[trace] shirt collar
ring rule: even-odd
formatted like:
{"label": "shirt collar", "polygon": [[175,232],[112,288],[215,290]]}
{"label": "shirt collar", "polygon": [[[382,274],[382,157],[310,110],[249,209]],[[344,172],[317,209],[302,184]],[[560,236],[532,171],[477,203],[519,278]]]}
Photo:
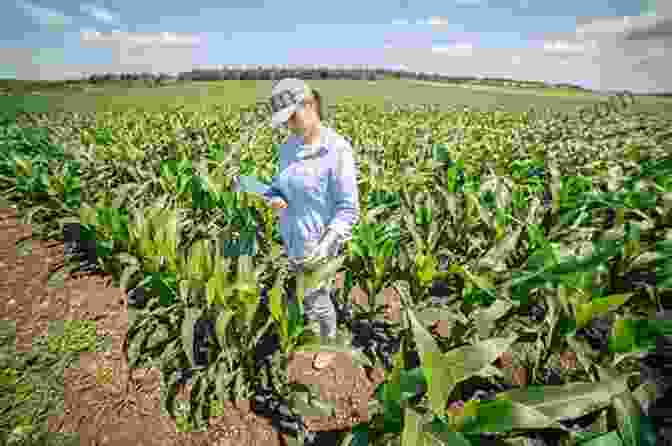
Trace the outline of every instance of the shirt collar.
{"label": "shirt collar", "polygon": [[330,139],[330,129],[321,124],[320,129],[320,140],[317,144],[311,145],[306,145],[302,144],[302,139],[300,136],[296,136],[296,142],[298,150],[297,157],[301,158],[305,158],[317,155],[321,150],[325,150],[328,148]]}

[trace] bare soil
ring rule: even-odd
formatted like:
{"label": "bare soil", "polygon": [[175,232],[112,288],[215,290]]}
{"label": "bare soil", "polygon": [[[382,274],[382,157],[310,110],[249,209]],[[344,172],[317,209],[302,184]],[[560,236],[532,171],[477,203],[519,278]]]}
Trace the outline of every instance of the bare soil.
{"label": "bare soil", "polygon": [[[47,336],[50,321],[79,320],[95,320],[97,336],[108,337],[111,347],[103,353],[81,353],[78,367],[66,369],[63,378],[65,391],[64,412],[49,419],[49,432],[79,433],[81,445],[129,446],[134,445],[152,446],[193,445],[279,446],[284,444],[283,435],[274,430],[270,421],[253,413],[248,401],[228,402],[223,416],[214,418],[207,432],[182,433],[177,431],[174,421],[160,408],[160,371],[153,369],[129,369],[121,349],[128,325],[127,306],[123,290],[111,286],[110,275],[79,275],[65,278],[62,283],[48,283],[48,274],[64,262],[63,243],[56,241],[32,241],[27,252],[20,253],[15,244],[18,240],[31,234],[31,228],[18,222],[15,209],[0,209],[0,312],[2,319],[16,322],[17,338],[16,352],[31,352],[33,336]],[[313,417],[305,420],[312,431],[342,430],[368,419],[367,404],[376,386],[382,379],[382,370],[377,370],[369,377],[345,355],[340,356],[327,368],[317,371],[312,368],[311,358],[297,355],[290,364],[290,378],[300,382],[321,384],[322,397],[337,403],[336,417]],[[399,318],[399,298],[393,290],[386,290],[385,295],[391,307],[389,318]],[[350,298],[359,301],[367,298],[362,289],[353,289]],[[187,384],[178,397],[188,398],[190,388]]]}

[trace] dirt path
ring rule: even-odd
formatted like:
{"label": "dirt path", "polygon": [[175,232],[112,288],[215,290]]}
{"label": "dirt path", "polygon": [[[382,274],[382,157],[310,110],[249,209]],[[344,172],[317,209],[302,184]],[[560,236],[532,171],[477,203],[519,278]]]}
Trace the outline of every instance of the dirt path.
{"label": "dirt path", "polygon": [[[17,333],[16,352],[31,351],[33,337],[47,335],[50,321],[77,320],[95,320],[97,336],[108,337],[111,347],[103,353],[81,353],[78,367],[65,369],[64,377],[64,413],[50,417],[49,432],[79,432],[81,445],[131,446],[136,445],[150,446],[195,445],[279,446],[283,444],[282,437],[271,425],[269,420],[256,416],[250,409],[248,402],[240,402],[236,407],[229,403],[224,415],[211,420],[211,427],[207,432],[179,433],[173,421],[160,407],[160,371],[153,369],[129,369],[121,350],[128,324],[125,296],[122,290],[110,286],[110,276],[94,275],[66,278],[61,285],[47,283],[49,272],[63,262],[63,245],[59,242],[31,241],[29,251],[22,253],[17,250],[16,241],[31,234],[30,227],[19,224],[14,209],[0,209],[0,301],[0,317],[4,320],[15,321]],[[376,372],[375,383],[369,380],[363,370],[355,368],[347,356],[340,357],[329,367],[318,372],[312,370],[310,358],[297,356],[290,365],[290,377],[300,382],[322,384],[322,397],[336,402],[338,416],[306,419],[310,430],[338,430],[347,428],[368,418],[367,403],[381,375]],[[355,288],[351,298],[358,300],[366,298],[362,291]],[[398,300],[393,292],[388,292],[390,303],[397,308]],[[188,385],[179,397],[186,398],[189,392]]]}

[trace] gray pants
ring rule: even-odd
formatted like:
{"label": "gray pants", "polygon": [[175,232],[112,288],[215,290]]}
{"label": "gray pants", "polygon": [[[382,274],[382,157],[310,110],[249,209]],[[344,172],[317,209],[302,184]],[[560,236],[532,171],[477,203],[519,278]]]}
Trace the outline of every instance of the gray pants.
{"label": "gray pants", "polygon": [[[337,330],[337,316],[335,307],[331,297],[331,293],[334,289],[335,285],[335,277],[332,277],[323,282],[320,287],[304,290],[304,300],[303,304],[304,308],[305,319],[307,323],[307,328],[317,331],[317,327],[319,324],[319,332],[323,342],[328,343],[332,342],[336,338]],[[295,289],[290,288],[289,299],[290,302],[296,302]],[[300,259],[296,259],[294,265],[294,270],[301,267]],[[336,256],[341,252],[341,245],[334,249],[333,255]]]}
{"label": "gray pants", "polygon": [[[308,329],[317,333],[317,328],[319,325],[319,332],[323,342],[330,342],[336,337],[337,331],[337,317],[335,308],[330,295],[333,286],[324,286],[317,288],[304,290],[304,300],[303,305],[306,324]],[[296,302],[296,297],[293,291],[289,297],[291,302]]]}

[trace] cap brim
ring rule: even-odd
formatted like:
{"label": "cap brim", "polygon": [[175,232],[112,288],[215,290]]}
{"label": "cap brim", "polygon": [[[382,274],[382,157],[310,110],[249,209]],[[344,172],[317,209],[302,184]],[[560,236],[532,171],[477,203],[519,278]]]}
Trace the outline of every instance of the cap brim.
{"label": "cap brim", "polygon": [[273,128],[277,128],[287,122],[291,116],[296,110],[297,107],[294,104],[288,107],[277,112],[272,115],[271,120],[271,125]]}

